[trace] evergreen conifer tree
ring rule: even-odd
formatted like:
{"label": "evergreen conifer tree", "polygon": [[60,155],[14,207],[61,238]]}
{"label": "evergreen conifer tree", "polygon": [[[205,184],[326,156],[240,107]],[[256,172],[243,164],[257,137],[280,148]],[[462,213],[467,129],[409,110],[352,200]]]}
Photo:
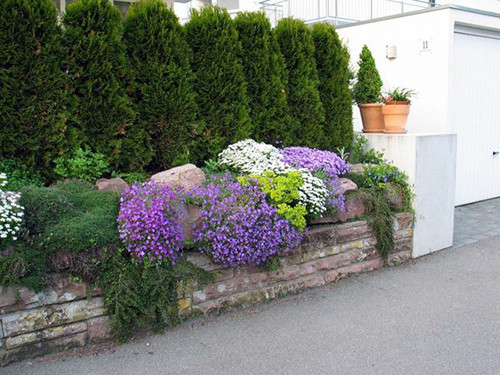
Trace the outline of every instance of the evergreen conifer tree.
{"label": "evergreen conifer tree", "polygon": [[349,55],[347,50],[343,45],[335,29],[332,25],[321,23],[313,25],[312,31],[315,48],[315,57],[319,79],[319,91],[321,100],[325,110],[325,141],[322,147],[332,150],[343,147],[348,150],[351,144],[353,135],[352,114],[352,99],[349,87],[350,72],[349,69]]}
{"label": "evergreen conifer tree", "polygon": [[94,151],[108,156],[114,168],[122,171],[139,170],[151,160],[151,151],[145,130],[135,123],[135,115],[130,98],[125,94],[129,79],[127,74],[124,47],[121,39],[122,21],[120,11],[108,0],[79,0],[69,4],[63,18],[65,45],[69,53],[68,71],[71,78],[75,96],[78,101],[79,130],[83,145],[89,146]]}
{"label": "evergreen conifer tree", "polygon": [[197,99],[200,118],[205,122],[206,128],[204,133],[206,140],[205,148],[208,156],[214,157],[229,144],[249,137],[252,133],[243,69],[239,58],[241,54],[241,46],[234,24],[227,10],[216,7],[205,7],[200,10],[192,10],[190,21],[186,25],[187,39],[193,51],[193,57],[192,68],[195,75],[194,87]]}
{"label": "evergreen conifer tree", "polygon": [[292,138],[292,144],[298,146],[319,147],[323,144],[324,132],[323,128],[325,123],[324,109],[320,99],[318,88],[319,82],[314,54],[314,45],[311,31],[303,21],[291,18],[285,18],[280,20],[275,30],[280,48],[283,55],[288,74],[288,83],[287,87],[288,101],[293,121],[290,127]]}
{"label": "evergreen conifer tree", "polygon": [[141,128],[146,129],[149,134],[154,153],[153,162],[153,169],[164,169],[190,161],[196,161],[196,155],[190,154],[193,143],[198,137],[199,125],[197,119],[197,108],[192,87],[193,79],[190,65],[191,55],[189,46],[185,38],[185,33],[173,11],[161,0],[143,0],[133,4],[129,9],[125,20],[123,39],[133,80],[131,94],[137,113],[137,121]]}
{"label": "evergreen conifer tree", "polygon": [[269,20],[264,13],[255,12],[253,13],[240,13],[235,19],[235,24],[242,47],[241,59],[246,80],[251,119],[254,127],[253,136],[256,140],[274,144],[290,144],[287,134],[292,120],[288,108],[286,88],[287,83],[284,62]]}
{"label": "evergreen conifer tree", "polygon": [[49,179],[53,178],[53,160],[60,156],[71,146],[66,141],[68,120],[70,108],[70,100],[66,77],[62,66],[61,30],[57,23],[57,11],[51,0],[3,0],[0,5],[0,148],[2,157],[16,159],[32,168],[37,168]]}
{"label": "evergreen conifer tree", "polygon": [[381,100],[381,89],[383,84],[376,66],[375,61],[369,48],[365,45],[364,45],[360,54],[360,59],[358,63],[359,67],[357,74],[357,80],[353,88],[353,96],[357,104],[376,103]]}

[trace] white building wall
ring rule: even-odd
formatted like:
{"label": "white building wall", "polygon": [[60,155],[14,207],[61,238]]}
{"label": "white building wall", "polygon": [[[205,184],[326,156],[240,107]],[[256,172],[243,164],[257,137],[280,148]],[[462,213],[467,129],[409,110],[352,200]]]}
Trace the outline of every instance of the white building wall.
{"label": "white building wall", "polygon": [[442,5],[451,4],[471,8],[478,9],[486,11],[500,13],[500,0],[437,0],[435,4]]}
{"label": "white building wall", "polygon": [[[392,18],[371,21],[337,29],[340,35],[350,48],[352,61],[355,66],[363,44],[367,44],[374,56],[386,88],[403,87],[415,89],[418,94],[412,103],[408,124],[408,133],[457,133],[458,138],[457,185],[457,205],[500,196],[500,157],[493,155],[493,151],[500,150],[500,139],[498,135],[498,104],[500,100],[498,89],[500,82],[500,60],[490,57],[499,55],[500,17],[448,7],[438,8]],[[469,48],[455,41],[462,36],[455,33],[456,29],[464,27],[489,34],[485,40],[477,39]],[[397,57],[393,61],[386,58],[386,46],[397,46]],[[362,130],[358,108],[354,108],[355,130]],[[472,67],[478,67],[479,71],[464,69],[465,57]],[[428,49],[422,48],[425,40],[428,44]],[[468,85],[457,86],[459,81]],[[460,45],[462,51],[454,51]],[[489,47],[481,49],[486,43]]]}
{"label": "white building wall", "polygon": [[[380,21],[373,21],[351,26],[338,28],[338,33],[347,45],[351,54],[351,63],[356,70],[362,46],[366,44],[370,49],[374,57],[385,88],[404,87],[414,89],[417,93],[417,97],[412,100],[411,112],[408,122],[409,133],[448,132],[447,120],[448,116],[447,107],[449,93],[448,80],[448,70],[450,62],[450,41],[453,34],[450,8],[441,10],[429,11],[409,16],[398,17]],[[386,46],[397,46],[397,58],[390,60],[386,58]],[[355,129],[360,131],[362,127],[358,107],[353,110]],[[427,49],[424,48],[424,42],[427,42]]]}

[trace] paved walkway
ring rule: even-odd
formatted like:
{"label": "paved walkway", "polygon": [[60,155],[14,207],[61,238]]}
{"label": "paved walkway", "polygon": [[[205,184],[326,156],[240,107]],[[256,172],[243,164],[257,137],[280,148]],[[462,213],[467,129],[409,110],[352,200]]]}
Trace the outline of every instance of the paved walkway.
{"label": "paved walkway", "polygon": [[141,339],[106,352],[27,361],[0,369],[1,375],[186,375],[303,374],[382,375],[499,375],[500,369],[500,235],[451,250],[446,250],[421,258],[414,263],[394,268],[389,268],[342,281],[330,287],[313,290],[246,310],[241,310],[208,319],[193,320],[163,334]]}
{"label": "paved walkway", "polygon": [[454,248],[468,244],[496,235],[500,234],[500,198],[467,205],[455,208]]}

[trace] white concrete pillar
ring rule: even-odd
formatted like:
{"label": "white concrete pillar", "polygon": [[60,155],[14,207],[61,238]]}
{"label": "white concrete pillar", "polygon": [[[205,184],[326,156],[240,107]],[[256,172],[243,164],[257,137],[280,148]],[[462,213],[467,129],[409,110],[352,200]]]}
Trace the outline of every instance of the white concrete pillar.
{"label": "white concrete pillar", "polygon": [[414,232],[412,257],[417,257],[452,246],[453,242],[455,195],[456,155],[456,147],[457,139],[456,134],[403,134],[399,135],[373,134],[363,134],[368,140],[369,147],[383,152],[387,161],[393,164],[408,174],[410,183],[414,185],[415,198],[414,203],[416,218]]}

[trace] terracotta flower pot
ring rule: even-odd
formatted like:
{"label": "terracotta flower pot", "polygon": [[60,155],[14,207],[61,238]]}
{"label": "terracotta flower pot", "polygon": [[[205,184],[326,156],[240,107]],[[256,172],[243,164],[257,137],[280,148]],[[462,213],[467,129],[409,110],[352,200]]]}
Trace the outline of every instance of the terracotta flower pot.
{"label": "terracotta flower pot", "polygon": [[410,105],[406,102],[390,102],[382,107],[382,113],[384,118],[385,126],[385,133],[394,134],[401,134],[407,132],[406,126],[407,118],[409,114],[410,110]]}
{"label": "terracotta flower pot", "polygon": [[363,133],[383,133],[385,128],[384,121],[382,114],[382,109],[383,105],[380,103],[372,103],[368,104],[357,104],[360,110],[363,126]]}

